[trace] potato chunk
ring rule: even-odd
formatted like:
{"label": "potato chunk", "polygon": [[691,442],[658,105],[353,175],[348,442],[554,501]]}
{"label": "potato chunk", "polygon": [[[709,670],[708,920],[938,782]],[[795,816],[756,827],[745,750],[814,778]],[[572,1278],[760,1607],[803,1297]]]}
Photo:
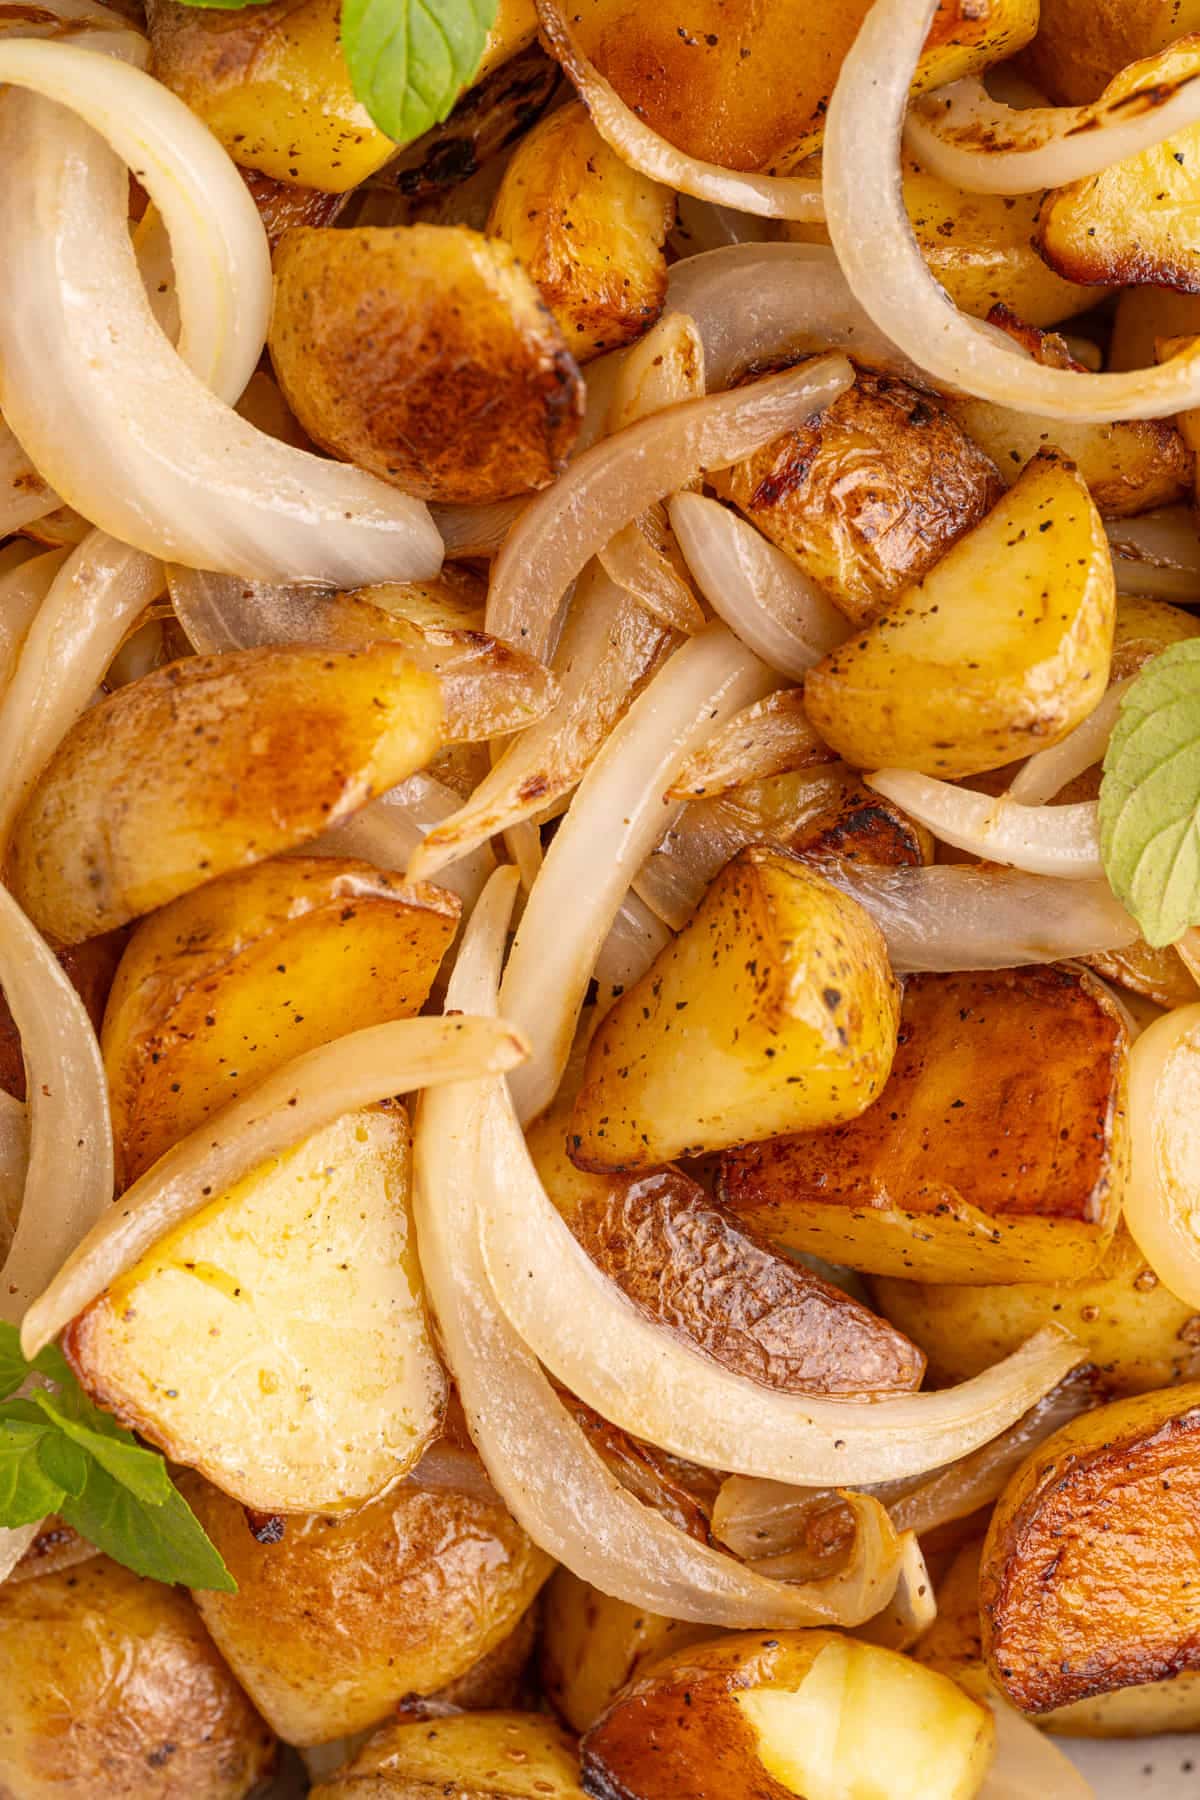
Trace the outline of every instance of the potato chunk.
{"label": "potato chunk", "polygon": [[143,921],[131,939],[114,983],[101,1035],[122,1184],[130,1182],[205,1118],[292,1059],[345,1033],[419,1013],[456,927],[461,905],[455,896],[422,884],[409,885],[368,865],[341,858],[294,858],[268,861],[201,887]]}
{"label": "potato chunk", "polygon": [[470,1674],[479,1661],[509,1640],[553,1566],[489,1491],[476,1458],[463,1451],[466,1474],[478,1492],[425,1489],[408,1480],[354,1513],[337,1518],[315,1515],[249,1519],[238,1504],[208,1484],[189,1482],[188,1499],[239,1585],[237,1594],[199,1593],[196,1600],[213,1638],[257,1706],[287,1741],[308,1746],[361,1731],[383,1719],[405,1695],[429,1695]]}
{"label": "potato chunk", "polygon": [[562,333],[509,246],[461,226],[419,226],[295,231],[282,242],[275,256],[275,301],[269,339],[272,361],[286,399],[306,431],[321,447],[424,499],[480,503],[545,487],[561,472],[583,417],[583,382]]}
{"label": "potato chunk", "polygon": [[273,1771],[276,1741],[220,1658],[186,1592],[136,1575],[102,1555],[77,1567],[0,1588],[0,1691],[3,1695],[3,1723],[0,1727],[0,1790],[8,1800],[99,1800],[100,1796],[129,1796],[134,1800],[240,1800]]}
{"label": "potato chunk", "polygon": [[886,615],[825,658],[806,678],[805,707],[818,733],[848,762],[862,768],[901,767],[952,780],[991,770],[1061,740],[1095,708],[1108,682],[1115,613],[1115,593],[1110,550],[1099,515],[1074,465],[1039,454],[983,523],[952,548],[926,577],[899,595]]}
{"label": "potato chunk", "polygon": [[1080,104],[1095,100],[1115,75],[1138,58],[1150,55],[1184,34],[1200,30],[1200,0],[1172,0],[1165,7],[1161,0],[1041,0],[1037,34],[1021,56],[1021,64],[1049,97],[1058,104]]}
{"label": "potato chunk", "polygon": [[541,1674],[546,1693],[567,1723],[576,1731],[585,1732],[614,1699],[620,1689],[667,1656],[688,1646],[722,1635],[715,1627],[676,1620],[652,1613],[601,1593],[563,1567],[556,1571],[546,1589],[543,1611]]}
{"label": "potato chunk", "polygon": [[752,847],[740,853],[717,877],[691,922],[604,1017],[589,1047],[583,1084],[571,1119],[571,1157],[581,1167],[602,1170],[648,1169],[679,1157],[854,1117],[871,1103],[887,1079],[895,1047],[898,1004],[882,938],[865,912],[795,857]]}
{"label": "potato chunk", "polygon": [[73,725],[35,786],[14,831],[11,854],[12,891],[39,928],[52,938],[71,944],[126,923],[217,877],[314,837],[429,762],[442,742],[442,703],[438,683],[389,644],[360,649],[275,647],[184,659],[129,684],[90,709]]}
{"label": "potato chunk", "polygon": [[1032,1277],[1071,1279],[1097,1264],[1116,1226],[1126,1168],[1126,1030],[1113,1002],[1094,978],[1062,966],[982,973],[916,975],[906,981],[894,1073],[876,1103],[856,1120],[732,1151],[722,1162],[719,1192],[739,1220],[779,1244],[862,1270],[937,1283],[1012,1283]]}
{"label": "potato chunk", "polygon": [[468,1800],[588,1800],[579,1784],[579,1761],[573,1741],[557,1724],[542,1715],[511,1712],[467,1713],[433,1720],[399,1720],[379,1730],[338,1775],[312,1791],[311,1800],[425,1800],[425,1796],[460,1796]]}
{"label": "potato chunk", "polygon": [[994,1729],[990,1713],[950,1681],[897,1653],[829,1631],[734,1634],[679,1652],[624,1689],[584,1737],[581,1747],[585,1781],[593,1792],[645,1800],[680,1800],[680,1796],[710,1793],[726,1800],[792,1795],[808,1800],[874,1800],[885,1791],[889,1800],[974,1800],[991,1755]]}
{"label": "potato chunk", "polygon": [[1001,1690],[1026,1712],[1043,1713],[1071,1702],[1200,1668],[1200,1544],[1195,1522],[1200,1501],[1200,1384],[1115,1401],[1077,1419],[1049,1438],[1020,1468],[997,1503],[985,1542],[980,1577],[984,1654],[989,1671]]}
{"label": "potato chunk", "polygon": [[263,1165],[164,1238],[69,1325],[62,1344],[80,1380],[100,1401],[177,1461],[193,1466],[245,1504],[261,1511],[342,1511],[375,1496],[414,1465],[441,1425],[446,1386],[427,1323],[410,1210],[410,1143],[402,1108],[349,1113],[282,1156]]}
{"label": "potato chunk", "polygon": [[665,239],[675,211],[673,192],[633,170],[601,138],[580,101],[552,112],[526,136],[508,163],[489,218],[489,232],[507,241],[533,279],[579,362],[642,336],[660,315],[666,295]]}
{"label": "potato chunk", "polygon": [[1200,623],[1193,614],[1182,607],[1150,598],[1121,596],[1117,603],[1111,673],[1112,681],[1125,679],[1136,674],[1151,660],[1169,645],[1200,634]]}

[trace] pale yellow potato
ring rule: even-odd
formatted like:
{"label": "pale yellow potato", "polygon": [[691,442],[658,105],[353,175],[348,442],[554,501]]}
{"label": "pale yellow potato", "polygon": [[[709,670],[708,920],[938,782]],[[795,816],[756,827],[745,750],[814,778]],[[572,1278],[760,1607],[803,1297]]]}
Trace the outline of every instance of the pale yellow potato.
{"label": "pale yellow potato", "polygon": [[1192,612],[1168,602],[1151,598],[1121,596],[1117,602],[1111,670],[1112,681],[1122,680],[1135,675],[1155,656],[1170,645],[1200,634],[1200,622]]}
{"label": "pale yellow potato", "polygon": [[812,1800],[928,1800],[974,1800],[993,1752],[992,1714],[952,1681],[890,1650],[827,1631],[733,1634],[678,1652],[624,1689],[581,1741],[584,1778],[591,1792],[636,1800],[681,1800],[681,1795],[708,1794],[731,1800],[792,1795]]}
{"label": "pale yellow potato", "polygon": [[195,1468],[246,1505],[260,1511],[341,1513],[370,1499],[412,1468],[440,1428],[447,1389],[426,1316],[410,1207],[410,1140],[404,1109],[397,1106],[348,1114],[259,1168],[161,1240],[67,1327],[62,1344],[80,1380],[95,1398],[177,1461]]}
{"label": "pale yellow potato", "polygon": [[71,728],[38,781],[15,827],[9,862],[12,892],[40,929],[53,939],[73,944],[141,916],[220,875],[247,866],[316,836],[429,762],[441,746],[443,710],[439,684],[392,645],[345,650],[282,646],[187,658],[126,685],[88,710]]}
{"label": "pale yellow potato", "polygon": [[1200,0],[1093,0],[1041,0],[1037,34],[1022,55],[1021,64],[1051,99],[1060,104],[1082,104],[1098,98],[1108,82],[1129,64],[1162,49],[1180,36],[1200,30]]}
{"label": "pale yellow potato", "polygon": [[556,110],[531,130],[510,158],[492,207],[487,230],[507,242],[532,277],[578,362],[643,336],[658,317],[665,301],[667,274],[664,246],[676,205],[673,192],[633,170],[601,138],[580,101]]}
{"label": "pale yellow potato", "polygon": [[991,770],[1060,741],[1095,708],[1108,683],[1115,614],[1115,592],[1110,551],[1098,511],[1080,475],[1071,463],[1040,453],[983,523],[947,552],[928,575],[898,596],[885,616],[827,656],[805,679],[805,706],[815,729],[846,761],[861,768],[900,767],[952,780]]}
{"label": "pale yellow potato", "polygon": [[188,1499],[239,1585],[236,1595],[205,1590],[195,1597],[212,1636],[254,1703],[288,1742],[305,1745],[324,1743],[375,1726],[407,1695],[427,1696],[462,1682],[464,1704],[471,1703],[466,1686],[481,1662],[508,1647],[553,1566],[486,1487],[478,1461],[465,1453],[478,1493],[425,1489],[407,1480],[357,1511],[341,1516],[247,1517],[240,1505],[207,1483],[188,1482]]}
{"label": "pale yellow potato", "polygon": [[141,922],[125,950],[109,998],[101,1034],[121,1186],[127,1184],[208,1116],[293,1058],[349,1032],[419,1013],[455,931],[461,908],[456,896],[344,858],[295,857],[271,860],[204,885]]}
{"label": "pale yellow potato", "polygon": [[434,1720],[399,1720],[380,1729],[339,1774],[311,1791],[311,1800],[433,1800],[436,1795],[455,1800],[588,1800],[580,1784],[578,1755],[573,1739],[545,1715],[513,1712],[466,1712]]}
{"label": "pale yellow potato", "polygon": [[609,1171],[651,1168],[675,1158],[854,1117],[870,1104],[886,1082],[896,1045],[898,1000],[881,935],[865,912],[804,863],[786,854],[752,847],[737,855],[714,880],[693,919],[603,1018],[589,1047],[582,1087],[570,1123],[570,1155],[582,1167]]}
{"label": "pale yellow potato", "polygon": [[276,1741],[220,1657],[185,1591],[140,1577],[102,1555],[78,1566],[0,1587],[0,1789],[6,1800],[225,1800],[241,1800],[271,1773],[276,1757]]}
{"label": "pale yellow potato", "polygon": [[490,29],[482,58],[473,78],[475,83],[481,82],[496,69],[533,43],[537,33],[537,15],[534,0],[498,0],[492,25]]}
{"label": "pale yellow potato", "polygon": [[487,502],[546,486],[561,472],[582,420],[584,385],[564,335],[508,244],[461,226],[422,225],[292,231],[275,256],[275,299],[269,337],[271,358],[288,405],[316,444],[416,496],[444,502]]}
{"label": "pale yellow potato", "polygon": [[557,1569],[544,1594],[541,1642],[541,1676],[549,1700],[571,1728],[584,1733],[610,1704],[618,1691],[661,1659],[693,1643],[706,1641],[722,1634],[711,1626],[672,1619],[605,1595],[564,1568]]}

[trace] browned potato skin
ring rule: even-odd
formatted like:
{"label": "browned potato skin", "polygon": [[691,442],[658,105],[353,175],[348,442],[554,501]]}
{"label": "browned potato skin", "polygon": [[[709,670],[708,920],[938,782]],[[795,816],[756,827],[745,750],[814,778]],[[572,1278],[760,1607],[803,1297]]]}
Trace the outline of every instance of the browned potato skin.
{"label": "browned potato skin", "polygon": [[346,204],[348,195],[334,194],[281,181],[255,170],[244,168],[240,171],[260,213],[270,246],[273,251],[287,231],[303,226],[323,227],[332,225]]}
{"label": "browned potato skin", "polygon": [[926,866],[934,861],[934,840],[926,828],[912,820],[892,802],[860,785],[852,784],[838,801],[806,822],[802,830],[791,839],[789,848],[818,866],[825,862],[860,864],[879,867]]}
{"label": "browned potato skin", "polygon": [[1194,1525],[1200,1498],[1200,1383],[1114,1402],[1076,1419],[1045,1442],[1017,1472],[997,1504],[984,1546],[980,1578],[984,1657],[993,1681],[1022,1710],[1039,1713],[1120,1688],[1137,1686],[1200,1668],[1200,1542]]}
{"label": "browned potato skin", "polygon": [[268,343],[280,385],[292,410],[316,444],[418,497],[445,502],[487,502],[547,486],[562,470],[583,418],[583,382],[561,331],[508,245],[462,227],[423,225],[346,230],[298,230],[283,240],[275,256],[275,302]]}
{"label": "browned potato skin", "polygon": [[475,175],[487,161],[524,134],[540,116],[559,81],[559,68],[538,46],[530,45],[464,92],[447,119],[403,150],[378,178],[410,200],[429,200]]}
{"label": "browned potato skin", "polygon": [[1192,613],[1168,602],[1144,597],[1120,597],[1117,604],[1111,672],[1111,680],[1116,681],[1135,675],[1155,656],[1171,644],[1200,634],[1200,623]]}
{"label": "browned potato skin", "polygon": [[1140,938],[1123,950],[1092,955],[1082,959],[1102,977],[1167,1009],[1193,1003],[1200,998],[1200,989],[1173,946],[1153,948]]}
{"label": "browned potato skin", "polygon": [[718,1635],[714,1627],[670,1619],[605,1595],[564,1568],[558,1568],[544,1592],[541,1649],[541,1674],[546,1693],[569,1727],[581,1733],[587,1731],[623,1687],[668,1655]]}
{"label": "browned potato skin", "polygon": [[891,1079],[876,1103],[854,1121],[732,1150],[722,1159],[720,1197],[740,1221],[780,1244],[874,1273],[930,1282],[1012,1283],[1041,1270],[1047,1278],[1079,1276],[1098,1261],[1116,1226],[1125,1162],[1124,1096],[1126,1031],[1111,1000],[1090,976],[1061,966],[980,974],[916,975],[905,986],[898,1048]]}
{"label": "browned potato skin", "polygon": [[172,1800],[242,1800],[275,1765],[275,1740],[222,1661],[184,1591],[139,1577],[106,1557],[98,1556],[70,1570],[4,1586],[0,1593],[0,1791],[7,1800]]}
{"label": "browned potato skin", "polygon": [[1095,100],[1121,68],[1164,47],[1179,36],[1200,30],[1200,0],[1092,0],[1042,0],[1037,34],[1021,55],[1021,64],[1038,86],[1057,104],[1078,104]]}
{"label": "browned potato skin", "polygon": [[[124,933],[111,933],[65,948],[59,952],[59,961],[83,1001],[93,1025],[98,1029],[125,941]],[[0,1088],[22,1102],[26,1097],[26,1080],[19,1035],[6,1000],[0,994]]]}
{"label": "browned potato skin", "polygon": [[188,1483],[188,1498],[240,1587],[236,1595],[203,1592],[195,1596],[206,1624],[246,1690],[285,1740],[308,1745],[351,1734],[378,1721],[406,1694],[432,1694],[464,1676],[513,1632],[554,1566],[493,1497],[420,1488],[411,1479],[349,1516],[290,1515],[253,1535],[241,1506],[206,1483]]}
{"label": "browned potato skin", "polygon": [[860,369],[853,387],[820,413],[731,468],[710,477],[715,492],[731,502],[817,582],[855,625],[876,619],[903,587],[920,579],[951,546],[985,516],[1004,490],[995,466],[938,402],[893,376]]}
{"label": "browned potato skin", "polygon": [[534,128],[513,153],[493,204],[488,229],[508,242],[534,280],[579,362],[643,336],[662,311],[668,283],[664,244],[676,208],[673,192],[631,169],[601,138],[580,101],[558,109]]}
{"label": "browned potato skin", "polygon": [[465,1713],[433,1720],[400,1719],[383,1727],[329,1783],[312,1789],[312,1800],[516,1800],[587,1800],[579,1781],[578,1754],[573,1740],[553,1721],[541,1714],[507,1712]]}

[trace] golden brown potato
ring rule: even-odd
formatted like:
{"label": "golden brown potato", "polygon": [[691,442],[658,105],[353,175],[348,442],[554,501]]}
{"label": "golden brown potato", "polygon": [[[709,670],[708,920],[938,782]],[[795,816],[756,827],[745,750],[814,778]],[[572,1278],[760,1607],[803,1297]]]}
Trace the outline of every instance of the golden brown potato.
{"label": "golden brown potato", "polygon": [[441,1425],[446,1389],[426,1318],[410,1208],[410,1144],[406,1116],[398,1106],[347,1114],[251,1174],[164,1237],[67,1327],[62,1344],[81,1382],[107,1407],[178,1461],[198,1469],[244,1503],[262,1511],[344,1511],[378,1494],[415,1464]]}
{"label": "golden brown potato", "polygon": [[1116,0],[1041,0],[1037,34],[1021,56],[1021,65],[1057,104],[1081,104],[1097,99],[1111,79],[1134,60],[1151,55],[1184,34],[1200,30],[1200,0]]}
{"label": "golden brown potato", "polygon": [[854,385],[825,410],[731,468],[710,477],[716,493],[729,500],[820,585],[855,624],[876,618],[907,583],[921,578],[961,536],[981,521],[1003,490],[995,466],[938,403],[896,377],[860,370]]}
{"label": "golden brown potato", "polygon": [[675,208],[674,193],[630,168],[601,138],[580,101],[554,111],[528,134],[508,163],[489,218],[489,232],[506,240],[536,283],[578,361],[643,336],[658,317],[665,301],[667,276],[664,246]]}
{"label": "golden brown potato", "polygon": [[347,196],[286,183],[252,169],[242,169],[241,173],[260,213],[272,251],[286,231],[301,226],[319,227],[331,225],[343,209]]}
{"label": "golden brown potato", "polygon": [[631,1800],[681,1800],[682,1796],[710,1794],[724,1800],[768,1800],[838,1794],[848,1800],[868,1800],[885,1792],[889,1800],[973,1800],[991,1757],[994,1729],[990,1712],[950,1681],[889,1650],[828,1631],[732,1634],[682,1651],[653,1667],[620,1693],[584,1737],[581,1748],[585,1782],[593,1793]]}
{"label": "golden brown potato", "polygon": [[985,1542],[980,1575],[984,1659],[1001,1692],[1027,1712],[1044,1713],[1074,1701],[1200,1669],[1200,1540],[1194,1527],[1200,1496],[1200,1383],[1113,1402],[1077,1419],[1053,1435],[1022,1465],[997,1503]]}
{"label": "golden brown potato", "polygon": [[689,1645],[723,1635],[711,1626],[670,1619],[605,1595],[563,1568],[558,1568],[547,1587],[544,1598],[541,1649],[541,1673],[547,1695],[571,1728],[584,1733],[610,1704],[619,1690],[660,1660]]}
{"label": "golden brown potato", "polygon": [[[381,177],[396,194],[415,201],[427,201],[477,174],[484,164],[529,129],[538,118],[556,88],[560,72],[557,65],[532,42],[509,60],[502,62],[463,94],[445,121],[433,127],[396,156]],[[532,0],[527,0],[531,34],[536,28]]]}
{"label": "golden brown potato", "polygon": [[292,1059],[345,1033],[419,1013],[457,925],[461,903],[443,889],[413,884],[348,858],[297,857],[268,861],[197,888],[144,921],[132,936],[112,988],[102,1035],[121,1185],[127,1184],[204,1119]]}
{"label": "golden brown potato", "polygon": [[985,973],[915,975],[906,982],[893,1076],[876,1103],[854,1121],[732,1151],[721,1164],[719,1193],[738,1219],[778,1244],[861,1270],[934,1283],[1013,1283],[1038,1275],[1067,1280],[1096,1265],[1113,1233],[1120,1207],[1127,1152],[1124,1104],[1128,1037],[1116,1007],[1097,981],[1084,972],[1060,966]]}
{"label": "golden brown potato", "polygon": [[184,659],[126,686],[88,710],[69,731],[37,783],[14,829],[10,870],[13,892],[39,928],[52,938],[71,944],[126,923],[217,877],[314,837],[427,763],[441,745],[442,703],[438,682],[388,644],[359,649],[275,647]]}
{"label": "golden brown potato", "polygon": [[1123,950],[1092,955],[1082,959],[1101,976],[1133,993],[1143,996],[1164,1009],[1195,1003],[1200,997],[1200,988],[1173,947],[1153,948],[1140,938]]}
{"label": "golden brown potato", "polygon": [[692,920],[603,1018],[589,1047],[583,1084],[571,1121],[571,1157],[584,1169],[629,1171],[652,1168],[679,1157],[853,1117],[869,1105],[887,1079],[895,1046],[898,1004],[882,938],[865,911],[794,857],[761,848],[744,849],[716,878]]}
{"label": "golden brown potato", "polygon": [[550,1719],[533,1713],[466,1713],[433,1720],[400,1720],[379,1730],[345,1768],[327,1783],[312,1790],[312,1800],[433,1800],[436,1795],[456,1800],[587,1800],[579,1781],[579,1763],[574,1741]]}
{"label": "golden brown potato", "polygon": [[424,225],[294,232],[281,244],[275,258],[275,299],[269,342],[273,366],[290,407],[315,443],[421,498],[453,502],[485,502],[544,487],[561,472],[583,417],[583,383],[564,337],[508,245],[460,226]]}
{"label": "golden brown potato", "polygon": [[[93,1025],[98,1029],[125,942],[125,933],[111,933],[65,948],[59,952],[59,961],[83,1001]],[[26,1097],[26,1079],[19,1034],[7,1003],[0,994],[0,1088],[22,1102]]]}
{"label": "golden brown potato", "polygon": [[1119,295],[1114,312],[1106,368],[1115,371],[1152,367],[1157,359],[1157,346],[1162,341],[1200,333],[1200,296],[1153,286],[1127,288]]}
{"label": "golden brown potato", "polygon": [[934,861],[934,846],[931,834],[922,826],[911,820],[895,803],[852,781],[838,799],[805,821],[787,846],[813,864],[827,861],[891,867],[928,865]]}
{"label": "golden brown potato", "polygon": [[923,579],[901,593],[884,616],[835,650],[805,677],[805,707],[816,730],[846,761],[861,768],[900,767],[952,780],[992,770],[1061,740],[1093,710],[1108,683],[1115,614],[1115,591],[1110,550],[1099,514],[1073,464],[1040,453],[983,523],[960,540]]}
{"label": "golden brown potato", "polygon": [[553,1566],[490,1492],[472,1458],[477,1493],[441,1491],[407,1482],[345,1517],[297,1516],[249,1523],[240,1505],[207,1484],[188,1485],[188,1498],[239,1585],[237,1594],[201,1592],[196,1601],[217,1644],[257,1706],[287,1741],[308,1745],[351,1734],[380,1721],[405,1695],[429,1695],[460,1679],[514,1632]]}
{"label": "golden brown potato", "polygon": [[141,1577],[101,1555],[75,1568],[0,1587],[0,1791],[7,1800],[101,1800],[241,1800],[272,1771],[276,1742],[216,1651],[189,1597],[181,1590]]}
{"label": "golden brown potato", "polygon": [[1037,1279],[987,1287],[878,1278],[871,1284],[880,1310],[921,1346],[929,1357],[929,1378],[940,1386],[966,1379],[995,1364],[1043,1326],[1056,1323],[1070,1331],[1102,1373],[1106,1386],[1115,1394],[1138,1393],[1200,1378],[1200,1316],[1155,1276],[1124,1226],[1120,1226],[1094,1270],[1078,1280]]}
{"label": "golden brown potato", "polygon": [[1169,645],[1200,634],[1200,620],[1183,608],[1164,601],[1139,597],[1119,597],[1117,604],[1111,672],[1113,682],[1136,674],[1155,656]]}

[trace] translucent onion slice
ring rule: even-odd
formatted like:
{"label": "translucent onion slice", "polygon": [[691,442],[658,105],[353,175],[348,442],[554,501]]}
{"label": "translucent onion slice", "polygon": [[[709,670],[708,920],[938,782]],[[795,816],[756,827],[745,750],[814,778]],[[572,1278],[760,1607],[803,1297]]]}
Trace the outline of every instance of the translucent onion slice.
{"label": "translucent onion slice", "polygon": [[707,470],[727,467],[830,403],[853,382],[853,369],[843,357],[831,356],[729,393],[692,401],[643,420],[598,443],[575,460],[555,485],[534,498],[521,514],[494,565],[487,609],[487,630],[545,660],[564,594],[589,560],[648,505],[680,489]]}
{"label": "translucent onion slice", "polygon": [[1131,684],[1130,679],[1112,683],[1092,713],[1063,740],[1029,758],[1009,786],[1009,798],[1026,805],[1041,805],[1053,799],[1074,779],[1102,760],[1115,725],[1122,699]]}
{"label": "translucent onion slice", "polygon": [[18,1221],[27,1172],[29,1148],[29,1125],[27,1107],[6,1092],[0,1091],[0,1267],[7,1256]]}
{"label": "translucent onion slice", "polygon": [[1052,807],[1024,806],[1005,795],[994,797],[906,770],[884,770],[863,776],[864,783],[900,805],[911,817],[931,830],[940,840],[979,857],[1034,873],[1072,879],[1095,879],[1103,877],[1095,802]]}
{"label": "translucent onion slice", "polygon": [[910,1531],[901,1535],[902,1559],[896,1590],[889,1604],[873,1619],[856,1631],[854,1635],[883,1647],[903,1652],[911,1648],[937,1618],[937,1607],[934,1585],[917,1536]]}
{"label": "translucent onion slice", "polygon": [[[527,1054],[524,1039],[501,1019],[460,1017],[413,1018],[359,1030],[299,1057],[220,1110],[165,1154],[110,1207],[111,1173],[103,1216],[64,1263],[65,1244],[52,1256],[42,1251],[38,1267],[56,1273],[25,1314],[22,1326],[22,1347],[30,1358],[158,1240],[256,1167],[349,1112],[440,1082],[458,1082],[510,1069]],[[33,1118],[31,1170],[38,1146],[36,1109]]]}
{"label": "translucent onion slice", "polygon": [[23,643],[35,618],[67,556],[67,550],[57,550],[39,554],[35,553],[0,576],[0,696],[8,688],[15,670]]}
{"label": "translucent onion slice", "polygon": [[1093,1787],[1056,1744],[1032,1723],[996,1695],[989,1698],[996,1726],[996,1754],[975,1800],[1097,1800]]}
{"label": "translucent onion slice", "polygon": [[817,734],[805,714],[802,689],[785,689],[768,695],[726,722],[688,761],[668,790],[668,798],[685,800],[712,797],[771,775],[835,762],[835,755]]}
{"label": "translucent onion slice", "polygon": [[1162,509],[1131,518],[1108,521],[1106,528],[1113,554],[1113,565],[1118,593],[1194,602],[1200,600],[1200,538],[1192,509],[1183,506]]}
{"label": "translucent onion slice", "polygon": [[532,1117],[549,1103],[558,1085],[596,960],[636,871],[671,820],[672,808],[663,796],[684,760],[724,718],[771,688],[770,673],[721,626],[713,626],[688,641],[668,659],[606,741],[582,781],[551,843],[541,872],[530,893],[505,974],[501,1006],[534,1042],[534,1056],[514,1080],[514,1092],[523,1120]]}
{"label": "translucent onion slice", "polygon": [[705,615],[686,581],[677,573],[664,553],[650,538],[652,513],[643,515],[618,531],[598,555],[599,563],[609,577],[637,599],[669,629],[691,636],[704,626]]}
{"label": "translucent onion slice", "polygon": [[[426,772],[418,772],[307,846],[306,853],[356,856],[386,870],[406,872],[426,836],[441,822],[455,815],[461,803],[457,793]],[[438,884],[460,895],[467,913],[475,904],[496,865],[492,851],[484,844],[439,870]]]}
{"label": "translucent onion slice", "polygon": [[525,495],[517,498],[473,506],[434,505],[429,511],[442,537],[447,555],[454,558],[491,558],[497,554],[514,524],[529,502]]}
{"label": "translucent onion slice", "polygon": [[43,480],[4,421],[0,419],[0,538],[19,530],[56,510],[61,504],[60,498]]}
{"label": "translucent onion slice", "polygon": [[601,1013],[623,991],[637,981],[671,939],[671,931],[632,890],[626,896],[597,957],[594,974],[599,989],[598,1008]]}
{"label": "translucent onion slice", "polygon": [[671,524],[688,566],[712,609],[747,647],[778,672],[798,679],[851,634],[851,624],[787,556],[746,521],[716,501],[696,494],[677,494],[668,507]]}
{"label": "translucent onion slice", "polygon": [[1129,1109],[1132,1155],[1123,1213],[1129,1229],[1151,1268],[1165,1285],[1187,1303],[1200,1308],[1200,1003],[1173,1009],[1147,1026],[1131,1049],[1129,1069]]}
{"label": "translucent onion slice", "polygon": [[768,240],[771,228],[761,217],[680,193],[677,210],[678,222],[670,240],[681,256],[744,242],[759,242]]}
{"label": "translucent onion slice", "polygon": [[849,287],[881,332],[931,377],[981,398],[1047,418],[1091,422],[1162,417],[1200,404],[1200,345],[1156,367],[1124,373],[1089,374],[1038,365],[1005,335],[957,310],[927,268],[905,211],[901,187],[900,144],[910,87],[939,0],[876,0],[841,68],[827,115],[823,156],[824,188],[829,235]]}
{"label": "translucent onion slice", "polygon": [[44,1520],[16,1528],[0,1528],[0,1584],[9,1579],[19,1563],[38,1536]]}
{"label": "translucent onion slice", "polygon": [[628,107],[586,55],[570,25],[568,9],[558,0],[534,0],[545,40],[576,88],[598,132],[622,160],[642,174],[677,191],[743,212],[770,218],[819,221],[823,216],[821,182],[800,177],[745,173],[694,158],[671,144]]}
{"label": "translucent onion slice", "polygon": [[[664,314],[650,331],[627,350],[615,353],[609,364],[613,372],[607,407],[607,432],[613,433],[680,401],[702,397],[706,391],[704,344],[697,323],[686,313],[674,308]],[[588,384],[591,394],[595,364],[589,364]]]}

